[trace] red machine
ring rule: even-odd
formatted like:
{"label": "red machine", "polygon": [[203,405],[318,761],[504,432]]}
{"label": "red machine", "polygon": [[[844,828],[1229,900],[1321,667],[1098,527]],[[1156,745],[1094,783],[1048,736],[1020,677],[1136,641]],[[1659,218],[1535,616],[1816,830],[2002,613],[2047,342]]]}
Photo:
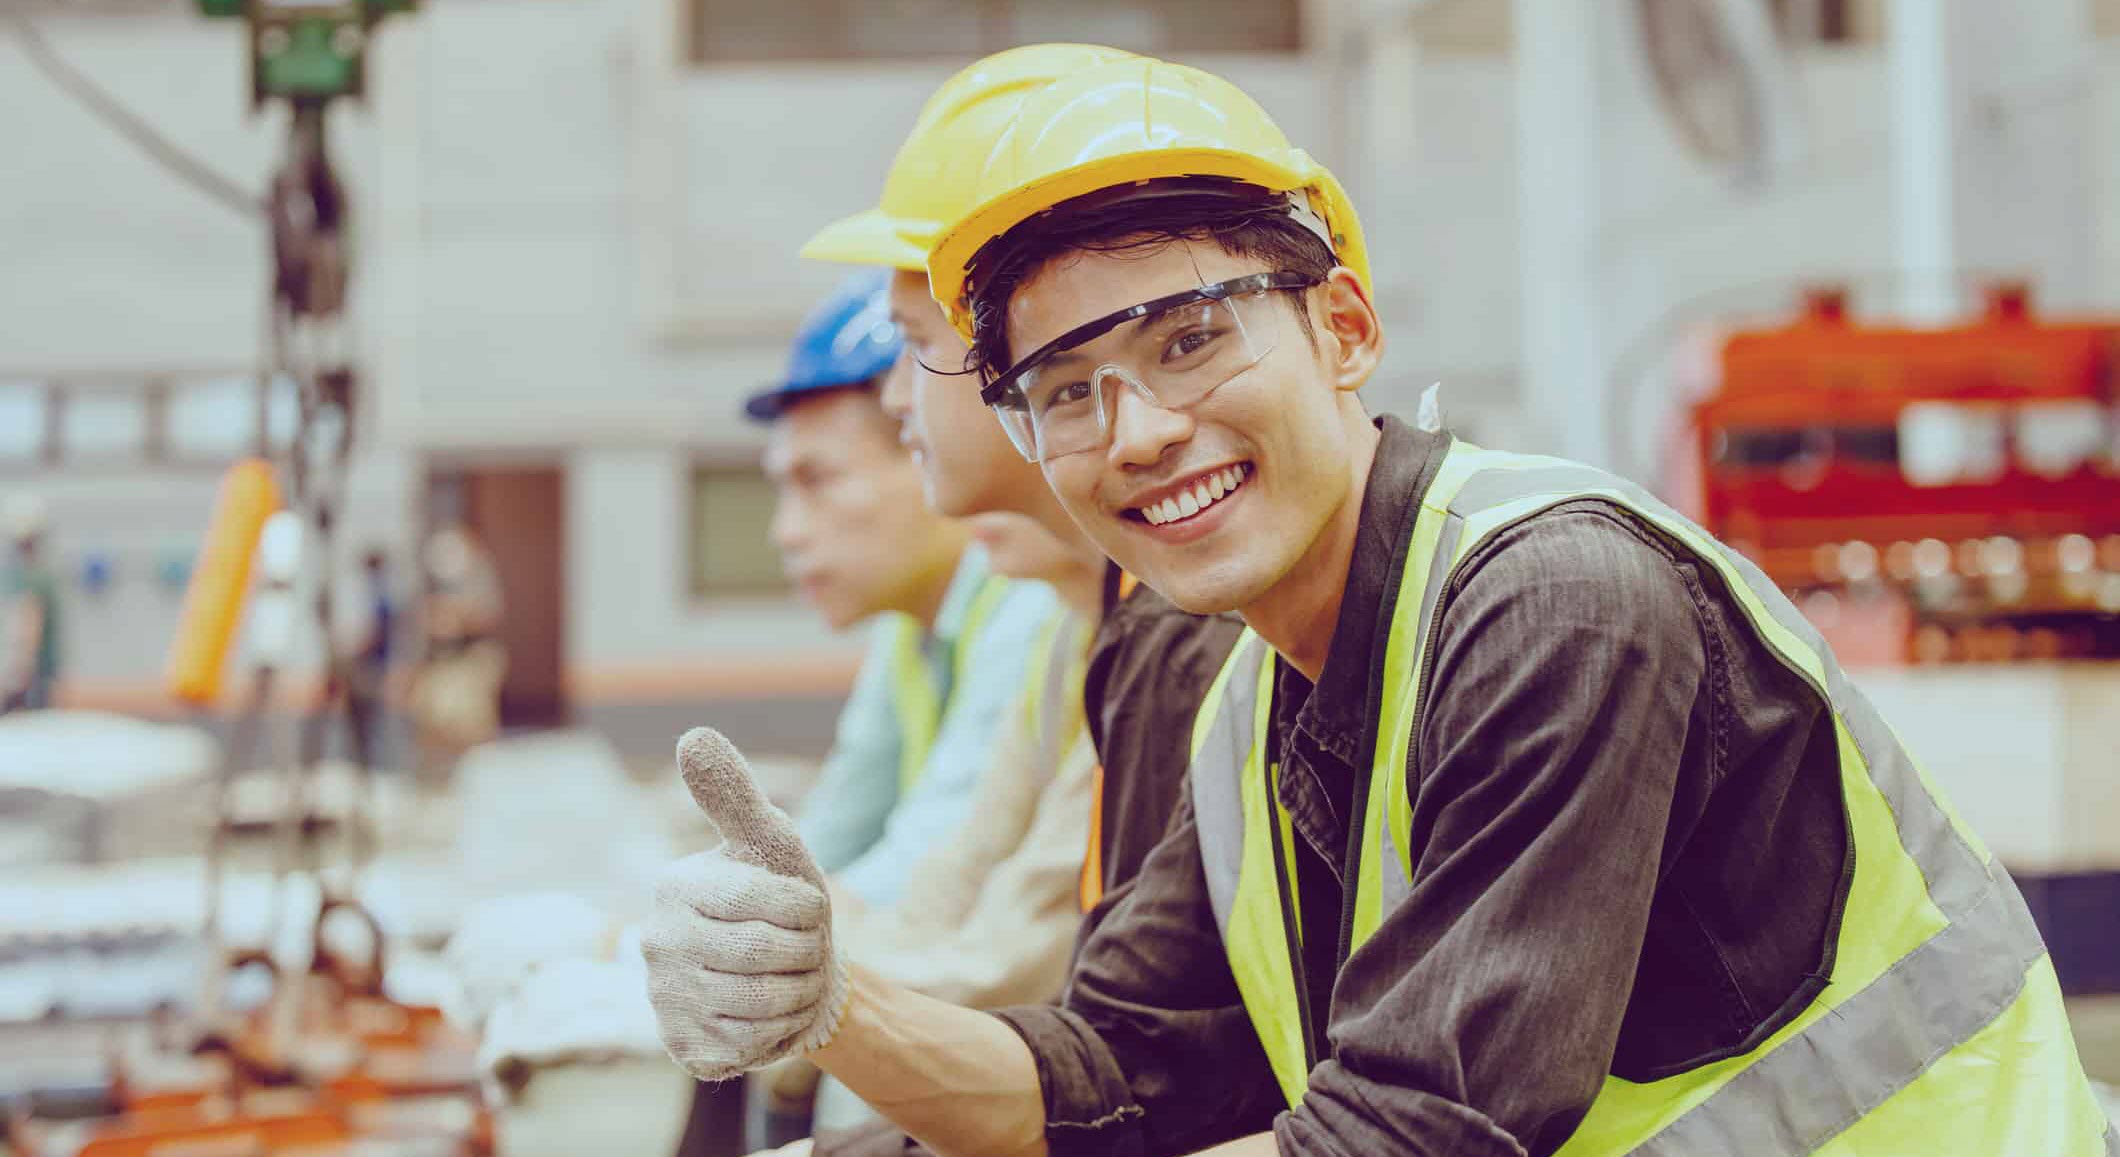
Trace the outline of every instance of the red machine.
{"label": "red machine", "polygon": [[[1845,292],[1831,289],[1809,293],[1804,314],[1784,328],[1735,334],[1723,345],[1720,387],[1694,407],[1704,523],[1792,592],[1856,591],[1902,605],[1910,657],[1976,659],[2084,657],[2120,653],[2120,320],[2048,322],[2033,316],[2022,283],[1991,287],[1984,316],[1953,328],[1923,329],[1857,324],[1847,317]],[[1841,604],[1817,599],[1806,610]]]}

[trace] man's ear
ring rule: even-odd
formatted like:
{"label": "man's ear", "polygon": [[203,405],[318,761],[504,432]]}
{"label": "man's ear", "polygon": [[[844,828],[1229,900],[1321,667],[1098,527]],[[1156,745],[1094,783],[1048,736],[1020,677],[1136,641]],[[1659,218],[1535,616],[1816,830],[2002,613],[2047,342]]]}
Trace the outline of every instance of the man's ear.
{"label": "man's ear", "polygon": [[1380,322],[1366,289],[1352,271],[1342,265],[1334,268],[1319,288],[1316,295],[1324,335],[1330,339],[1325,348],[1331,360],[1330,370],[1335,388],[1342,391],[1354,391],[1362,387],[1374,373],[1383,353],[1384,341]]}

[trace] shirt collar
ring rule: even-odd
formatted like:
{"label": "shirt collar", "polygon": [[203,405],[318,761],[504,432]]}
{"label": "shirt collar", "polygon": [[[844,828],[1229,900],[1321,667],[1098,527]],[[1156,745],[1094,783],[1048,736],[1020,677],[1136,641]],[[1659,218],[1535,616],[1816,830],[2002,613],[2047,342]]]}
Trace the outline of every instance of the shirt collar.
{"label": "shirt collar", "polygon": [[1298,713],[1294,724],[1334,757],[1359,768],[1370,757],[1363,747],[1373,709],[1370,699],[1376,651],[1388,625],[1379,621],[1385,600],[1393,599],[1404,563],[1403,550],[1422,498],[1449,443],[1449,435],[1419,431],[1386,414],[1375,420],[1381,435],[1366,484],[1354,548],[1332,641],[1318,682]]}

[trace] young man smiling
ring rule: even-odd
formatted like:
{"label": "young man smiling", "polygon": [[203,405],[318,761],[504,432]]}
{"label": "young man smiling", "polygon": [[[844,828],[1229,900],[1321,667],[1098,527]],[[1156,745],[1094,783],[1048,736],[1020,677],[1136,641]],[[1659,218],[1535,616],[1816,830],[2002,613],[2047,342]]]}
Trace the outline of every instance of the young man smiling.
{"label": "young man smiling", "polygon": [[[1924,780],[1815,635],[1759,572],[1634,486],[1559,460],[1494,453],[1368,417],[1356,397],[1383,350],[1360,228],[1340,186],[1226,81],[1183,67],[1141,60],[1084,71],[1029,97],[984,166],[977,208],[941,236],[929,260],[932,289],[972,344],[986,399],[1077,521],[1113,558],[1190,610],[1238,609],[1251,628],[1199,711],[1186,801],[1131,892],[1084,946],[1064,1005],[979,1018],[837,968],[790,920],[796,977],[770,1006],[735,998],[743,978],[684,966],[681,947],[807,900],[814,887],[777,874],[772,904],[705,902],[728,869],[709,854],[674,876],[649,951],[666,1041],[685,1063],[718,1072],[797,1045],[940,1153],[1494,1154],[2120,1153],[2077,1061],[2051,966],[2014,885]],[[694,793],[704,808],[756,820],[726,777]]]}

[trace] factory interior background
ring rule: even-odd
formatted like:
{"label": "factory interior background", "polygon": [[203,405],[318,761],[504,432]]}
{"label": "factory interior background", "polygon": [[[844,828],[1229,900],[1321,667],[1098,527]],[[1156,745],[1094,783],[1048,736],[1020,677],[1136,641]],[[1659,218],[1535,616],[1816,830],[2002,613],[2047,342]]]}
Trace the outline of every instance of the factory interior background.
{"label": "factory interior background", "polygon": [[[0,1154],[155,1153],[93,1146],[159,1111],[176,1137],[207,1119],[257,1153],[740,1153],[735,1126],[704,1111],[635,1008],[613,1009],[609,1046],[505,1065],[466,1005],[465,961],[496,925],[534,925],[558,955],[613,960],[612,931],[646,914],[655,870],[713,839],[671,769],[678,734],[711,723],[750,754],[771,795],[793,805],[814,777],[864,649],[797,599],[769,534],[774,498],[742,399],[779,376],[796,328],[846,271],[794,255],[818,226],[868,206],[927,93],[978,54],[1054,39],[1109,44],[1202,66],[1236,81],[1345,182],[1362,211],[1391,349],[1364,395],[1370,411],[1412,415],[1433,384],[1448,428],[1478,444],[1570,456],[1636,479],[1751,556],[1791,595],[2021,887],[2048,943],[2092,1078],[2120,1085],[2120,0],[906,0],[359,0],[0,0],[0,501],[58,609],[48,694],[0,715]],[[356,752],[326,661],[365,629],[379,591],[395,610],[368,745]],[[335,19],[346,97],[295,111],[257,60]],[[212,582],[249,590],[231,649],[208,671],[179,663],[187,600]],[[220,524],[249,503],[328,505],[328,524],[273,533],[231,573]],[[261,1076],[241,1037],[201,1050],[185,1028],[206,991],[302,1063]],[[342,995],[294,1024],[282,995],[328,975]],[[201,1116],[200,1104],[252,1079],[278,1100]],[[269,191],[300,186],[311,215],[285,214]]]}

